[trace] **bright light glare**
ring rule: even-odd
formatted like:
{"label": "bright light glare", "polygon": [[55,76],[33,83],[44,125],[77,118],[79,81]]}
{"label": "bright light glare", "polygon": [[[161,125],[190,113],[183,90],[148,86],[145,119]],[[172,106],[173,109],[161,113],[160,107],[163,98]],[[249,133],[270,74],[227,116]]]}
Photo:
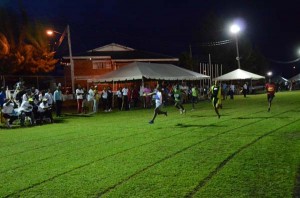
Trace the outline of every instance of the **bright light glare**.
{"label": "bright light glare", "polygon": [[51,36],[52,36],[54,32],[51,30],[47,30],[46,33]]}
{"label": "bright light glare", "polygon": [[239,32],[240,31],[240,27],[237,25],[235,24],[230,27],[230,32],[234,33],[235,34]]}
{"label": "bright light glare", "polygon": [[270,70],[267,74],[268,76],[272,76],[272,72]]}

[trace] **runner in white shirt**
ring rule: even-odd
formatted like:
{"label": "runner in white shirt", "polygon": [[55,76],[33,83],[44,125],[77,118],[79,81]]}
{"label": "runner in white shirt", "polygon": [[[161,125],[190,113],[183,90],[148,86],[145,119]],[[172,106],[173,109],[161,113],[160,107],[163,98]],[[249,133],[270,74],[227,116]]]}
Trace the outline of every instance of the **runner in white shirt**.
{"label": "runner in white shirt", "polygon": [[155,94],[155,98],[156,108],[154,110],[154,114],[152,120],[149,121],[149,124],[153,124],[155,119],[157,115],[164,114],[166,116],[167,116],[167,112],[161,111],[162,101],[163,101],[162,98],[161,88],[159,87],[157,87],[156,91],[150,94]]}

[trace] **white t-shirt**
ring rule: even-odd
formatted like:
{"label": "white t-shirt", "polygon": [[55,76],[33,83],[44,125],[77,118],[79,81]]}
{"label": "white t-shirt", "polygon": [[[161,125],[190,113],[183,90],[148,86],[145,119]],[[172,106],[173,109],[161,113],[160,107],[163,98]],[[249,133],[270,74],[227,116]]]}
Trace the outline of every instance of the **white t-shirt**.
{"label": "white t-shirt", "polygon": [[49,107],[48,103],[41,102],[39,106],[38,107],[38,112],[44,112],[47,110],[45,109]]}
{"label": "white t-shirt", "polygon": [[162,103],[162,93],[160,91],[156,91],[155,99],[156,105],[156,107],[159,107]]}
{"label": "white t-shirt", "polygon": [[6,114],[10,114],[8,115],[13,114],[14,108],[14,104],[13,103],[9,103],[7,106],[7,103],[4,103],[2,111],[2,113]]}
{"label": "white t-shirt", "polygon": [[89,88],[87,100],[89,101],[93,101],[94,99],[95,94],[94,90],[90,89]]}
{"label": "white t-shirt", "polygon": [[30,112],[32,111],[33,107],[28,101],[23,101],[21,104],[20,108],[18,109],[21,113],[21,111]]}
{"label": "white t-shirt", "polygon": [[48,104],[51,105],[53,104],[53,99],[54,101],[53,96],[52,94],[47,92],[47,94],[46,92],[44,97],[47,99]]}
{"label": "white t-shirt", "polygon": [[83,89],[76,89],[76,99],[83,99],[83,95],[84,93]]}
{"label": "white t-shirt", "polygon": [[128,88],[123,88],[122,90],[123,96],[127,96],[128,94]]}

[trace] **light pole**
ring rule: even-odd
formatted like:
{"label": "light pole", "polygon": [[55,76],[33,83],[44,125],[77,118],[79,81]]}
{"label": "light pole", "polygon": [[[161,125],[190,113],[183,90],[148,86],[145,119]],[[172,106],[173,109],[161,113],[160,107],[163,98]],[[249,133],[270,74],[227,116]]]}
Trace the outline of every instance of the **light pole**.
{"label": "light pole", "polygon": [[53,35],[53,33],[61,34],[60,41],[59,39],[59,44],[61,43],[65,36],[65,34],[67,34],[68,42],[69,53],[70,63],[71,80],[72,94],[76,93],[75,92],[74,83],[74,63],[72,55],[72,49],[71,44],[70,29],[68,24],[64,32],[62,33],[52,30],[47,30],[46,33],[51,36]]}
{"label": "light pole", "polygon": [[238,64],[238,69],[240,69],[240,58],[239,54],[238,41],[238,36],[237,36],[240,31],[240,27],[238,25],[234,24],[230,27],[230,32],[234,34],[235,36],[236,45],[237,55],[236,59]]}

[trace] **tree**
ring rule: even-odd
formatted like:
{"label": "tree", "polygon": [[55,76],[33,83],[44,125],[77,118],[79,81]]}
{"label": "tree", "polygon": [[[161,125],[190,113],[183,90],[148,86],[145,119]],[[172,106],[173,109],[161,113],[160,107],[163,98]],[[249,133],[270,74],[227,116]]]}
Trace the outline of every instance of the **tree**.
{"label": "tree", "polygon": [[25,11],[21,11],[21,16],[11,10],[7,10],[1,7],[0,9],[0,70],[2,74],[12,73],[19,74],[31,74],[51,71],[55,68],[55,64],[59,61],[54,58],[55,53],[49,49],[47,36],[44,31],[45,29],[41,23],[29,23],[27,15]]}

